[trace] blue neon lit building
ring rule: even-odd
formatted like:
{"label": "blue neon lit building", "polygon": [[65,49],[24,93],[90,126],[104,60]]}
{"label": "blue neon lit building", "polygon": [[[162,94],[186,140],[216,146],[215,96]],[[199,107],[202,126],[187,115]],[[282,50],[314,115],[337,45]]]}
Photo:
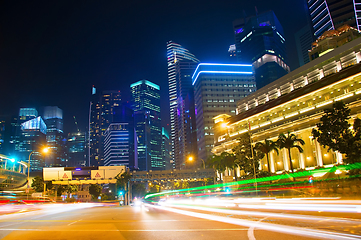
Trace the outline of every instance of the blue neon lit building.
{"label": "blue neon lit building", "polygon": [[192,79],[191,77],[199,62],[199,61],[190,51],[178,44],[171,41],[167,42],[168,81],[169,87],[170,113],[170,119],[171,123],[170,136],[172,144],[172,151],[171,153],[173,161],[173,168],[180,169],[185,163],[188,155],[193,155],[197,152],[196,129],[194,103],[194,92],[192,84]]}
{"label": "blue neon lit building", "polygon": [[42,146],[46,145],[46,136],[47,128],[45,123],[41,117],[37,117],[22,123],[20,126],[21,134],[19,138],[18,149],[17,154],[17,158],[27,162],[30,152],[35,151],[31,154],[30,165],[30,171],[41,171],[44,166],[44,158],[40,152]]}
{"label": "blue neon lit building", "polygon": [[134,159],[134,128],[131,123],[130,125],[127,121],[123,123],[114,123],[110,124],[104,134],[104,166],[119,166],[121,165],[129,167],[132,169],[131,165],[133,165]]}
{"label": "blue neon lit building", "polygon": [[132,100],[132,108],[134,111],[134,118],[137,141],[137,157],[139,170],[163,170],[164,166],[161,148],[162,144],[162,135],[160,109],[160,88],[158,85],[146,80],[142,80],[130,85]]}
{"label": "blue neon lit building", "polygon": [[194,86],[195,106],[197,133],[198,159],[206,160],[210,153],[214,143],[214,132],[213,134],[214,117],[221,114],[236,115],[237,100],[238,101],[256,91],[256,84],[252,65],[248,64],[224,64],[200,63],[197,67],[192,77]]}
{"label": "blue neon lit building", "polygon": [[252,63],[254,68],[257,87],[259,89],[274,81],[290,72],[290,68],[287,64],[287,60],[284,33],[281,25],[273,11],[267,11],[267,12],[241,19],[238,19],[233,22],[234,34],[235,34],[236,54],[238,63]]}

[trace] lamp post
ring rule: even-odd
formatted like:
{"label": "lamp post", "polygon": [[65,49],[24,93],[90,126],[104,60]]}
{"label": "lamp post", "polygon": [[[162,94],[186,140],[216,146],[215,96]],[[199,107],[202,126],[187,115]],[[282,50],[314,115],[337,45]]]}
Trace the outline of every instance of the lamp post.
{"label": "lamp post", "polygon": [[[194,160],[193,156],[189,156],[188,158],[188,162],[192,162]],[[199,158],[201,160],[202,160],[203,165],[203,169],[205,169],[205,161],[203,159]]]}
{"label": "lamp post", "polygon": [[[27,180],[27,201],[29,197],[30,187],[30,165],[31,155],[35,152],[37,151],[35,150],[33,150],[29,155],[28,161],[28,165]],[[45,153],[49,152],[48,151],[48,148],[46,147],[41,150]]]}

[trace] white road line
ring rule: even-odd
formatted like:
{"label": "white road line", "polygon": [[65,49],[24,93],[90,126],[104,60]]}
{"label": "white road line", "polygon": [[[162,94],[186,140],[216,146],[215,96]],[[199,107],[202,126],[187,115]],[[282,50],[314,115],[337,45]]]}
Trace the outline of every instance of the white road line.
{"label": "white road line", "polygon": [[[249,239],[250,240],[256,240],[255,236],[254,235],[254,230],[257,225],[256,224],[252,226],[248,229],[247,235]],[[261,219],[258,221],[257,222],[257,223],[262,221],[268,218],[269,217],[264,217],[266,218]]]}
{"label": "white road line", "polygon": [[68,226],[72,225],[73,224],[82,220],[83,219],[79,219],[79,220],[69,223]]}

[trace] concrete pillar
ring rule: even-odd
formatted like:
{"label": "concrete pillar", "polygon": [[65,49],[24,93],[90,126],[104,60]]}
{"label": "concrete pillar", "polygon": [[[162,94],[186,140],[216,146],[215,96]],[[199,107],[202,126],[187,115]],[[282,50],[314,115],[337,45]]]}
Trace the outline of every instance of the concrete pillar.
{"label": "concrete pillar", "polygon": [[281,152],[284,166],[284,170],[289,171],[290,169],[288,155],[288,150],[285,148],[283,148]]}
{"label": "concrete pillar", "polygon": [[343,158],[341,153],[337,151],[335,152],[336,156],[336,159],[338,164],[343,164]]}
{"label": "concrete pillar", "polygon": [[301,169],[305,169],[305,157],[304,153],[300,153],[300,167]]}
{"label": "concrete pillar", "polygon": [[270,159],[269,157],[270,163],[270,168],[271,172],[275,173],[273,172],[277,171],[275,169],[275,165],[274,154],[273,156],[274,152],[275,151],[271,151],[269,154]]}
{"label": "concrete pillar", "polygon": [[318,141],[315,141],[316,150],[317,166],[323,166],[323,164],[322,153],[320,143],[319,145]]}

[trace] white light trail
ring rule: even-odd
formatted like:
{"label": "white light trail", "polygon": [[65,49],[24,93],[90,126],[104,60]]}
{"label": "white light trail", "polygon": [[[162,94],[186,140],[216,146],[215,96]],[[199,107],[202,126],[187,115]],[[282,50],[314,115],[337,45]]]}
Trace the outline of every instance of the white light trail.
{"label": "white light trail", "polygon": [[251,227],[255,227],[260,229],[294,235],[299,235],[312,237],[316,237],[330,239],[342,240],[349,239],[361,239],[361,236],[351,234],[347,234],[335,232],[311,229],[304,230],[306,229],[304,228],[287,226],[285,225],[257,222],[240,219],[231,218],[227,217],[223,217],[207,214],[188,211],[166,207],[151,205],[149,207],[172,212],[189,216],[199,218],[222,222],[237,225]]}

